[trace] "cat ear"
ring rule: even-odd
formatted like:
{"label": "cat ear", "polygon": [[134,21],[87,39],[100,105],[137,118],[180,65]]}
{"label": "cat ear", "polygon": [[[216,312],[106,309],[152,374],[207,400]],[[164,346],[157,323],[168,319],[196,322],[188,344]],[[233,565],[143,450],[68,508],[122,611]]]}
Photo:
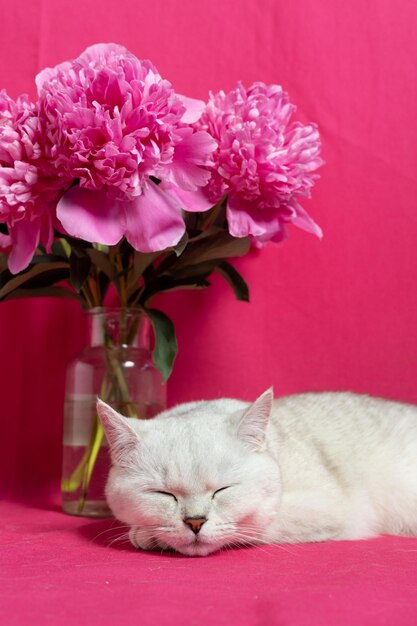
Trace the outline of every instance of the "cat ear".
{"label": "cat ear", "polygon": [[243,416],[238,427],[238,437],[249,445],[252,450],[258,450],[263,449],[265,441],[267,429],[272,411],[273,395],[273,388],[271,387],[260,396],[249,408]]}
{"label": "cat ear", "polygon": [[97,401],[97,412],[110,447],[110,451],[112,463],[121,467],[127,468],[132,467],[134,460],[134,456],[139,442],[139,438],[136,432],[129,424],[126,418],[117,412],[107,404],[98,398]]}

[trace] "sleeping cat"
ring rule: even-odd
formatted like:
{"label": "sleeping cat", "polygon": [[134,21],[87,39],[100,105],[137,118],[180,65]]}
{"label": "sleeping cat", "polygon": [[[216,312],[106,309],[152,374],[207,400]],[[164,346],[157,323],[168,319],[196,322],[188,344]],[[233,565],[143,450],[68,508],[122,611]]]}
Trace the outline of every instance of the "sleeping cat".
{"label": "sleeping cat", "polygon": [[129,537],[135,547],[145,549],[173,549],[186,555],[204,556],[223,547],[246,544],[303,542],[368,538],[382,533],[417,535],[417,407],[349,393],[308,393],[275,400],[270,388],[252,404],[228,399],[183,404],[162,413],[153,420],[143,421],[122,417],[102,401],[98,400],[98,412],[110,446],[112,465],[106,489],[108,502],[115,516],[130,527]]}

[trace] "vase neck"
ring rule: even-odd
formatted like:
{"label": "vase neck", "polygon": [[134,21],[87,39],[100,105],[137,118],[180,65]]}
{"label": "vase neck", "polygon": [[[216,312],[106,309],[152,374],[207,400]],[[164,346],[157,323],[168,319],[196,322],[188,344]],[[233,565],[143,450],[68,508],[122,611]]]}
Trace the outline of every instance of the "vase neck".
{"label": "vase neck", "polygon": [[142,309],[116,308],[97,308],[86,311],[89,325],[90,346],[101,346],[110,348],[129,347],[139,347],[150,350],[150,344],[151,328],[149,320]]}

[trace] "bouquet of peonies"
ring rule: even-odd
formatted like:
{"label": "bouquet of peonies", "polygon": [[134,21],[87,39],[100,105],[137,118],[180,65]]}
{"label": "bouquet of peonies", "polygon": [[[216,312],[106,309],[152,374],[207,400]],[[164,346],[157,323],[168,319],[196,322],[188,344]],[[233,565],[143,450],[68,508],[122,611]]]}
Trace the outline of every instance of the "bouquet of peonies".
{"label": "bouquet of peonies", "polygon": [[166,380],[170,374],[176,352],[175,331],[167,316],[150,305],[155,294],[175,289],[208,287],[210,274],[217,271],[229,282],[239,299],[248,300],[247,285],[227,259],[246,254],[252,243],[260,247],[270,240],[277,242],[285,239],[288,222],[321,237],[321,231],[298,202],[309,195],[317,175],[313,172],[321,165],[319,132],[314,124],[304,125],[291,119],[295,109],[280,86],[257,82],[247,89],[239,82],[231,92],[211,94],[207,104],[176,93],[170,83],[161,77],[152,62],[139,60],[125,48],[114,44],[98,44],[87,49],[79,58],[41,71],[36,78],[38,100],[32,103],[24,94],[13,101],[4,90],[0,92],[0,258],[0,300],[34,296],[77,298],[85,308],[103,307],[110,284],[115,286],[120,306],[145,308],[155,329],[154,361]]}

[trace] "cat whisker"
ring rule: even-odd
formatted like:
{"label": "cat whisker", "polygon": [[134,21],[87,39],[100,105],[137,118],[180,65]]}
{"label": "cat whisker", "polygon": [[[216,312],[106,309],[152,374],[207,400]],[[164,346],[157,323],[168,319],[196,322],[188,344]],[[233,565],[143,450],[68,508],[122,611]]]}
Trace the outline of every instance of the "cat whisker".
{"label": "cat whisker", "polygon": [[[101,541],[106,542],[111,541],[118,538],[119,537],[127,536],[127,534],[126,532],[122,533],[121,532],[117,532],[117,533],[103,537],[102,537]],[[93,539],[96,540],[97,540],[97,538]]]}
{"label": "cat whisker", "polygon": [[237,539],[251,541],[255,543],[264,543],[262,540],[260,535],[258,535],[250,533],[237,533],[233,536]]}
{"label": "cat whisker", "polygon": [[264,537],[264,533],[259,530],[255,528],[237,528],[236,531],[236,536],[249,536],[258,541],[262,543],[264,543],[265,542]]}
{"label": "cat whisker", "polygon": [[126,544],[130,542],[129,538],[127,534],[123,534],[113,539],[108,543],[107,547],[111,547],[115,544],[122,544],[126,543]]}
{"label": "cat whisker", "polygon": [[269,543],[264,539],[265,535],[265,532],[256,527],[251,527],[245,526],[247,527],[237,527],[236,529],[236,533],[239,534],[249,534],[254,537],[256,537],[261,540],[262,540],[263,543]]}
{"label": "cat whisker", "polygon": [[103,538],[107,546],[111,546],[114,543],[122,540],[126,538],[128,538],[128,532],[123,532],[112,536],[108,536]]}
{"label": "cat whisker", "polygon": [[265,537],[265,533],[257,528],[253,527],[254,528],[246,528],[238,527],[236,530],[236,534],[239,535],[250,535],[250,536],[255,538],[255,537],[262,542],[265,542],[264,537]]}
{"label": "cat whisker", "polygon": [[151,525],[145,525],[147,526],[139,527],[135,527],[135,533],[142,533],[140,534],[152,533],[160,531],[166,532],[166,528],[159,525],[155,525],[149,526]]}
{"label": "cat whisker", "polygon": [[[256,547],[260,548],[260,545],[267,546],[272,546],[293,556],[296,554],[293,551],[281,544],[271,544],[267,541],[263,540],[264,541],[259,541],[259,536],[255,533],[248,533],[242,532],[237,535],[237,537],[242,537],[242,539],[251,541],[251,540],[255,543],[249,543],[246,545],[252,545]],[[270,554],[272,557],[272,553],[267,553]],[[266,552],[265,550],[262,551]]]}
{"label": "cat whisker", "polygon": [[121,537],[127,537],[128,535],[128,533],[126,532],[122,533],[120,533],[110,536],[106,537],[105,540],[108,541],[112,541],[117,539]]}
{"label": "cat whisker", "polygon": [[129,542],[129,540],[124,537],[116,537],[116,539],[114,539],[107,544],[107,547],[110,548],[117,544],[120,545],[126,544],[126,546]]}
{"label": "cat whisker", "polygon": [[268,546],[266,543],[260,544],[257,540],[250,537],[237,537],[235,541],[230,544],[236,547],[240,547],[244,546],[253,548],[258,550],[267,555],[271,557],[276,557],[276,555],[264,548]]}
{"label": "cat whisker", "polygon": [[236,524],[232,522],[227,522],[229,523],[222,523],[216,524],[216,528],[225,529],[232,529],[236,528]]}
{"label": "cat whisker", "polygon": [[113,532],[124,529],[129,529],[129,525],[124,525],[114,526],[114,525],[109,528],[102,531],[96,535],[94,536],[93,541],[95,541],[107,533]]}

